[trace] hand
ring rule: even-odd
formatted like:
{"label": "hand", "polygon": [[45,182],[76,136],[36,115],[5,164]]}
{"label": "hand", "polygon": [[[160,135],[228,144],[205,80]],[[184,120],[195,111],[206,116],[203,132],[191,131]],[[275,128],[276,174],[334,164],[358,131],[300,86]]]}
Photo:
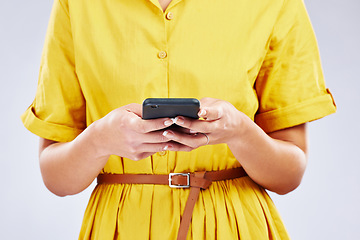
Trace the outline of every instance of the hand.
{"label": "hand", "polygon": [[99,155],[116,155],[134,160],[138,160],[143,159],[157,152],[163,151],[170,148],[175,151],[191,151],[190,147],[172,141],[163,135],[163,131],[158,131],[170,126],[174,123],[172,119],[168,118],[163,118],[151,120],[143,120],[141,117],[141,105],[137,104],[130,104],[114,110],[104,117],[94,123],[98,129],[98,137],[97,135],[98,144],[101,154]]}
{"label": "hand", "polygon": [[211,98],[205,98],[200,100],[201,106],[198,116],[205,120],[196,120],[187,118],[180,116],[175,119],[175,123],[179,126],[188,129],[191,134],[182,133],[173,131],[164,131],[163,135],[170,140],[180,143],[194,149],[209,144],[217,144],[224,143],[229,144],[233,141],[237,140],[236,136],[239,135],[242,129],[243,121],[247,116],[243,113],[239,111],[230,103],[222,100]]}

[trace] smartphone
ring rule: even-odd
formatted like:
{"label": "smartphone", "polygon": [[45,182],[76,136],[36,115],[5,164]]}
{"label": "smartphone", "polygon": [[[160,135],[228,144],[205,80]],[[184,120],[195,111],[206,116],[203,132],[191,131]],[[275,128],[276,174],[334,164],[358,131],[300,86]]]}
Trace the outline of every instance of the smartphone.
{"label": "smartphone", "polygon": [[200,106],[199,100],[192,98],[149,98],[143,101],[143,110],[142,119],[151,119],[162,118],[166,117],[173,118],[177,116],[182,116],[191,118],[198,119],[198,113]]}

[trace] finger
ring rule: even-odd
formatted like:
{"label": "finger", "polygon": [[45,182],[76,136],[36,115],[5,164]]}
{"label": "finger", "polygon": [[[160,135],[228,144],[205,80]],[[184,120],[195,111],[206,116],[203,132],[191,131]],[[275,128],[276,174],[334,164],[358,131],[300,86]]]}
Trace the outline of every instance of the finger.
{"label": "finger", "polygon": [[208,145],[210,143],[210,139],[208,135],[204,133],[199,133],[205,136],[206,138],[206,143],[203,145]]}
{"label": "finger", "polygon": [[211,121],[220,119],[223,115],[223,111],[222,108],[216,107],[216,106],[214,107],[206,107],[200,108],[198,115],[199,117],[204,119],[207,120]]}
{"label": "finger", "polygon": [[191,134],[190,131],[191,130],[180,126],[179,126],[175,124],[172,125],[164,130],[171,130],[175,132],[177,132]]}
{"label": "finger", "polygon": [[132,104],[129,104],[125,106],[124,105],[124,109],[135,114],[140,117],[142,117],[142,106],[140,104],[134,103],[130,103]]}
{"label": "finger", "polygon": [[143,153],[142,153],[136,156],[136,157],[134,156],[131,160],[137,161],[140,160],[144,159],[156,153],[157,152],[145,152]]}
{"label": "finger", "polygon": [[155,131],[166,128],[172,125],[173,121],[169,118],[162,118],[156,119],[144,120],[134,114],[133,114],[130,119],[130,126],[135,132],[142,133],[148,133],[154,131]]}
{"label": "finger", "polygon": [[147,132],[149,133],[142,134],[138,134],[138,136],[136,136],[136,140],[137,139],[143,143],[165,143],[171,141],[163,135],[163,132],[166,130],[158,130],[160,131]]}
{"label": "finger", "polygon": [[174,145],[166,146],[166,150],[173,151],[178,151],[189,152],[195,149],[196,148],[192,148],[188,146],[180,144],[176,144]]}
{"label": "finger", "polygon": [[213,98],[204,98],[200,99],[200,106],[201,106],[198,114],[200,118],[203,118],[207,120],[216,120],[222,117],[223,115],[223,111],[222,113],[223,107],[223,101]]}
{"label": "finger", "polygon": [[182,127],[191,130],[188,132],[193,133],[200,133],[198,132],[205,133],[209,133],[213,131],[215,129],[216,121],[200,120],[196,120],[180,116],[181,117],[177,117],[175,123],[180,126]]}
{"label": "finger", "polygon": [[169,142],[160,144],[156,143],[150,143],[144,144],[141,146],[139,148],[141,152],[153,152],[172,151],[184,151],[188,152],[194,149],[188,146],[179,143],[177,142],[171,141]]}
{"label": "finger", "polygon": [[208,135],[204,134],[186,134],[176,133],[170,130],[167,130],[163,132],[163,135],[170,140],[173,141],[177,142],[195,149],[201,146],[206,145],[208,144],[210,139],[209,139]]}

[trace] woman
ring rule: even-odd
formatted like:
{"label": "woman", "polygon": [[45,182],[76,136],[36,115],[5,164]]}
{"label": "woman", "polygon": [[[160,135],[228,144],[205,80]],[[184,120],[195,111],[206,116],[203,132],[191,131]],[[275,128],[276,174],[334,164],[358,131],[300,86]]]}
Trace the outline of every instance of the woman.
{"label": "woman", "polygon": [[[75,194],[87,188],[98,175],[99,183],[93,192],[86,211],[79,239],[186,239],[289,239],[281,219],[265,189],[284,195],[293,190],[300,184],[307,162],[306,123],[335,112],[335,106],[330,93],[325,87],[315,38],[302,0],[214,1],[187,0],[159,1],[115,1],[55,0],[43,53],[38,89],[35,100],[22,117],[25,126],[40,137],[40,165],[44,182],[50,191],[59,196]],[[174,119],[141,120],[141,102],[147,97],[191,97],[201,99],[200,120],[192,120],[180,116]],[[153,182],[154,176],[166,176],[171,173],[191,173],[190,177],[177,175],[169,179],[190,181],[191,188],[174,188]],[[128,180],[145,175],[151,180],[147,183]],[[227,176],[210,182],[209,177],[220,173]],[[205,180],[205,186],[193,186],[193,182]]]}

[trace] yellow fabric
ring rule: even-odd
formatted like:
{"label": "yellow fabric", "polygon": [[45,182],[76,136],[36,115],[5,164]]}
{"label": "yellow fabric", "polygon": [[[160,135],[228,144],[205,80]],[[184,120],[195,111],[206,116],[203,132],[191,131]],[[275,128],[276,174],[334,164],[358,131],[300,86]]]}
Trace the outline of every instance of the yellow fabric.
{"label": "yellow fabric", "polygon": [[[149,97],[212,97],[229,101],[239,110],[245,113],[267,132],[271,132],[321,118],[336,111],[330,92],[325,87],[315,38],[302,0],[205,1],[195,0],[173,0],[164,13],[157,0],[116,0],[55,0],[43,53],[37,94],[33,103],[22,117],[25,126],[34,133],[44,138],[63,142],[72,140],[93,122],[101,118],[113,109],[133,102],[138,103]],[[187,189],[171,189],[167,186],[139,185],[103,185],[96,187],[89,201],[79,239],[175,239],[188,193]],[[267,193],[249,178],[213,183],[208,190],[202,191],[195,207],[188,239],[288,239],[287,234],[280,217]],[[200,148],[191,152],[171,152],[159,153],[138,162],[112,155],[102,171],[112,173],[138,173],[161,174],[234,168],[240,165],[224,143]],[[165,17],[172,12],[172,20]]]}

